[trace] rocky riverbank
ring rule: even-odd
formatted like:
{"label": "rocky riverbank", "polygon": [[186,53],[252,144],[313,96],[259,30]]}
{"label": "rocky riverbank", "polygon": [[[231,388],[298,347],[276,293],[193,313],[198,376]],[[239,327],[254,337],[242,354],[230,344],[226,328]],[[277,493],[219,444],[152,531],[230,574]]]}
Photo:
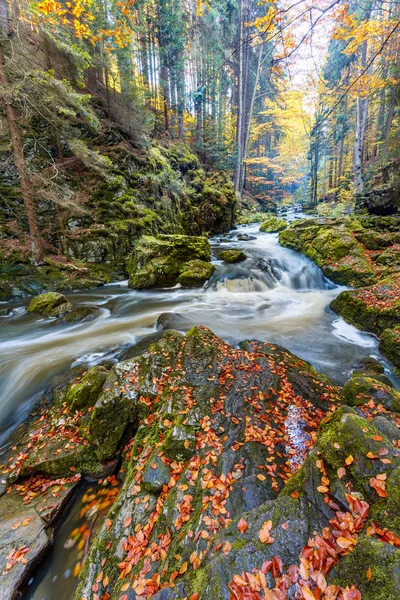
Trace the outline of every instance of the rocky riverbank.
{"label": "rocky riverbank", "polygon": [[400,367],[400,216],[376,217],[358,216],[338,219],[309,219],[295,223],[279,235],[280,242],[285,246],[302,252],[314,261],[331,280],[337,283],[352,286],[355,290],[342,292],[331,304],[331,308],[347,321],[360,329],[372,332],[381,337],[381,349],[396,367]]}
{"label": "rocky riverbank", "polygon": [[228,232],[234,221],[236,200],[232,184],[223,172],[207,172],[201,165],[198,158],[183,144],[160,145],[154,142],[148,148],[140,149],[126,142],[115,126],[112,131],[104,132],[94,141],[97,160],[93,164],[74,157],[66,158],[55,165],[64,178],[63,194],[70,199],[61,206],[47,197],[41,198],[38,204],[38,216],[46,248],[45,263],[39,266],[32,263],[31,248],[27,235],[22,198],[15,174],[5,177],[0,190],[0,241],[0,300],[17,299],[25,295],[33,295],[46,291],[67,291],[93,287],[128,277],[126,259],[143,235],[173,234],[196,236]]}
{"label": "rocky riverbank", "polygon": [[[366,360],[343,390],[285,349],[256,341],[243,342],[240,349],[230,346],[203,327],[192,329],[186,336],[170,330],[144,354],[111,367],[98,366],[71,379],[57,378],[26,424],[14,435],[17,440],[3,464],[0,504],[2,561],[0,578],[2,598],[12,598],[51,544],[54,524],[82,478],[104,480],[116,472],[123,487],[89,547],[76,598],[214,598],[312,598],[338,599],[394,600],[398,594],[397,574],[400,562],[398,478],[399,472],[399,394],[380,380],[382,369],[377,361]],[[369,383],[366,396],[353,389],[357,379]]]}

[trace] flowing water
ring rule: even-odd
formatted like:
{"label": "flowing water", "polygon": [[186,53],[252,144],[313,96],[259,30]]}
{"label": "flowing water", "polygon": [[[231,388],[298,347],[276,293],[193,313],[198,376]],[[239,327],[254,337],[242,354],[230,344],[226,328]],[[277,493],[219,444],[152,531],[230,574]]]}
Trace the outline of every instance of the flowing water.
{"label": "flowing water", "polygon": [[[186,331],[194,325],[207,325],[218,335],[234,344],[250,337],[280,344],[311,363],[316,369],[329,375],[337,382],[344,382],[362,356],[372,355],[384,360],[379,354],[377,339],[350,326],[329,309],[329,303],[345,288],[332,284],[312,262],[302,255],[280,246],[277,234],[258,233],[259,225],[241,226],[229,235],[215,237],[211,241],[216,271],[210,282],[203,289],[184,289],[179,287],[146,291],[133,291],[123,282],[87,291],[69,294],[68,298],[75,304],[99,307],[98,316],[93,322],[68,325],[27,313],[22,306],[0,304],[0,445],[4,443],[15,425],[21,421],[51,378],[75,365],[91,366],[105,360],[116,360],[128,348],[143,340],[155,338],[157,319],[161,313],[172,313],[167,319],[175,329]],[[243,249],[249,257],[242,263],[229,265],[217,260],[218,251],[227,248]],[[240,242],[236,237],[244,233],[255,239]]]}
{"label": "flowing water", "polygon": [[[161,327],[156,325],[160,315],[160,321],[184,332],[194,325],[206,325],[221,337],[234,344],[250,337],[280,344],[311,363],[318,370],[329,375],[337,382],[344,382],[362,357],[371,355],[383,361],[390,376],[390,367],[378,350],[378,341],[374,336],[358,331],[329,310],[329,303],[345,288],[332,284],[313,263],[303,256],[279,245],[277,235],[260,233],[257,225],[241,227],[227,235],[214,237],[211,242],[216,271],[212,279],[204,288],[191,290],[179,288],[144,291],[130,291],[125,282],[67,295],[73,304],[98,307],[98,316],[93,322],[70,325],[28,314],[23,306],[0,304],[0,446],[7,447],[7,439],[15,427],[25,416],[50,379],[76,365],[84,367],[138,353],[161,334]],[[73,571],[81,550],[70,543],[71,531],[88,526],[88,522],[81,518],[80,507],[88,486],[78,492],[76,502],[57,534],[53,549],[32,578],[23,595],[26,600],[66,600],[72,597],[77,583]],[[307,437],[304,433],[299,406],[289,411],[286,426],[293,453],[293,466],[301,463],[306,447]],[[230,266],[218,260],[218,251],[228,248],[243,249],[249,257],[244,262]],[[237,240],[244,232],[253,239]]]}

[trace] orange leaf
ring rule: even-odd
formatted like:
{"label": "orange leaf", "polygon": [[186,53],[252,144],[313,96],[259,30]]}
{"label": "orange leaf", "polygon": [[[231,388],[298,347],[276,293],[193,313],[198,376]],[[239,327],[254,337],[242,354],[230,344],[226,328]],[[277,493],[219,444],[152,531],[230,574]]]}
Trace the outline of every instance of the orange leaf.
{"label": "orange leaf", "polygon": [[350,547],[354,545],[356,541],[352,538],[353,539],[349,539],[344,537],[339,537],[336,541],[339,546],[344,549],[350,548]]}
{"label": "orange leaf", "polygon": [[183,575],[186,571],[188,567],[188,563],[189,562],[185,561],[180,568],[179,573],[179,574]]}
{"label": "orange leaf", "polygon": [[370,567],[369,567],[366,572],[366,575],[367,581],[370,581],[372,577],[372,571]]}
{"label": "orange leaf", "polygon": [[227,541],[223,544],[222,548],[222,552],[226,555],[230,552],[231,548],[231,544]]}
{"label": "orange leaf", "polygon": [[124,527],[126,527],[124,528],[129,527],[130,523],[131,525],[132,519],[131,517],[127,517],[124,521]]}
{"label": "orange leaf", "polygon": [[273,543],[274,539],[270,536],[270,531],[272,527],[272,521],[268,519],[263,525],[259,533],[259,538],[262,543]]}
{"label": "orange leaf", "polygon": [[237,526],[239,530],[243,535],[248,528],[248,525],[246,521],[242,518],[239,521]]}
{"label": "orange leaf", "polygon": [[354,457],[351,455],[349,455],[345,460],[345,464],[348,466],[352,464],[354,461]]}
{"label": "orange leaf", "polygon": [[301,590],[303,595],[303,598],[306,600],[316,600],[315,596],[314,595],[311,590],[304,586],[301,586]]}

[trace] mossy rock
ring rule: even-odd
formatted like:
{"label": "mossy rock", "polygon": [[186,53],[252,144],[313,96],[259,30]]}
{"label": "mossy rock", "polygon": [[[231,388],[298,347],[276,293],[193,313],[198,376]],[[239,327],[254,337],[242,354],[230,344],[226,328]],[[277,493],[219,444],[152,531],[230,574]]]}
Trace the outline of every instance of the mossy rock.
{"label": "mossy rock", "polygon": [[359,368],[360,368],[366,371],[383,374],[384,372],[384,367],[381,362],[380,362],[376,359],[370,356],[367,356],[359,361]]}
{"label": "mossy rock", "polygon": [[276,233],[285,230],[288,226],[287,222],[277,217],[273,216],[268,219],[261,224],[259,231],[267,233]]}
{"label": "mossy rock", "polygon": [[296,222],[279,234],[280,244],[303,253],[316,263],[322,270],[324,274],[335,282],[341,284],[358,286],[371,284],[377,279],[374,267],[363,245],[357,241],[354,232],[362,230],[358,221],[350,218],[326,220],[306,219]]}
{"label": "mossy rock", "polygon": [[95,319],[97,315],[97,309],[90,307],[79,307],[74,309],[70,312],[66,313],[62,319],[62,322],[72,324],[76,323],[89,322]]}
{"label": "mossy rock", "polygon": [[385,355],[396,367],[400,369],[400,326],[399,328],[387,329],[384,330],[380,338],[379,348]]}
{"label": "mossy rock", "polygon": [[[336,585],[344,587],[355,585],[360,592],[363,600],[397,600],[400,596],[400,550],[395,547],[364,534],[360,536],[354,550],[348,555],[342,558],[328,576],[327,580],[330,585]],[[367,576],[367,570],[371,568],[371,578]]]}
{"label": "mossy rock", "polygon": [[321,424],[317,447],[321,453],[326,465],[330,468],[335,476],[338,468],[345,465],[346,458],[351,455],[354,460],[351,465],[346,467],[346,476],[351,478],[355,490],[361,493],[366,497],[370,497],[372,492],[369,482],[370,478],[381,472],[382,468],[380,462],[368,459],[368,452],[379,457],[379,452],[383,449],[387,452],[387,456],[393,463],[392,468],[397,465],[396,451],[391,441],[384,436],[373,423],[362,417],[353,409],[347,406],[343,406]]}
{"label": "mossy rock", "polygon": [[210,263],[200,260],[191,260],[182,267],[182,271],[179,276],[178,281],[183,287],[201,287],[206,281],[210,279],[215,271],[215,266]]}
{"label": "mossy rock", "polygon": [[184,272],[186,265],[189,261],[198,260],[208,262],[211,257],[210,245],[206,238],[198,236],[172,235],[162,235],[156,238],[151,236],[142,236],[139,241],[134,251],[127,260],[127,270],[129,274],[129,286],[138,289],[144,289],[159,286],[173,286],[178,283],[180,274]]}
{"label": "mossy rock", "polygon": [[363,330],[366,330],[379,335],[386,329],[394,329],[400,322],[400,290],[399,281],[397,278],[393,280],[383,281],[375,285],[352,291],[345,291],[340,294],[331,302],[330,307],[348,322]]}
{"label": "mossy rock", "polygon": [[373,378],[367,376],[366,372],[364,376],[355,376],[344,384],[342,392],[344,400],[349,406],[356,406],[364,404],[373,399],[376,404],[381,404],[388,410],[396,412],[400,412],[400,393],[384,383],[376,379],[379,375]]}
{"label": "mossy rock", "polygon": [[68,388],[65,397],[67,404],[71,411],[79,410],[93,406],[96,402],[100,394],[107,376],[107,369],[101,366],[95,366],[88,371],[78,382],[71,383]]}
{"label": "mossy rock", "polygon": [[383,373],[377,373],[373,371],[369,371],[365,369],[355,369],[352,373],[352,377],[358,377],[372,379],[376,381],[384,384],[389,387],[393,387],[392,383],[388,376]]}
{"label": "mossy rock", "polygon": [[225,262],[231,264],[238,263],[243,261],[247,259],[247,255],[242,251],[236,250],[230,249],[232,250],[225,250],[221,252],[220,251],[219,258],[221,259]]}
{"label": "mossy rock", "polygon": [[389,248],[380,254],[376,260],[376,264],[383,266],[396,267],[400,265],[400,247],[398,246]]}
{"label": "mossy rock", "polygon": [[57,292],[49,292],[47,293],[38,295],[31,300],[27,308],[28,312],[35,313],[50,317],[60,316],[68,312],[72,311],[72,306],[65,296]]}

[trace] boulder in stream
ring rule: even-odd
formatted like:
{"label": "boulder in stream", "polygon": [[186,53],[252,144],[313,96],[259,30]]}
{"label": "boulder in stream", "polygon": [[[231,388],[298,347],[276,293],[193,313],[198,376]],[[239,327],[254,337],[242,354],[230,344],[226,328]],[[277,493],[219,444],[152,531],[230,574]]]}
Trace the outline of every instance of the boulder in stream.
{"label": "boulder in stream", "polygon": [[208,262],[196,259],[189,261],[183,265],[182,270],[177,281],[184,287],[201,287],[204,283],[210,279],[215,271],[215,266]]}
{"label": "boulder in stream", "polygon": [[205,237],[180,235],[162,235],[155,237],[145,235],[140,238],[134,250],[128,259],[126,264],[129,275],[129,286],[138,289],[145,289],[160,286],[175,286],[179,281],[180,275],[191,269],[189,262],[196,260],[209,262],[211,257],[210,246],[208,241]]}
{"label": "boulder in stream", "polygon": [[[131,452],[124,485],[107,524],[101,528],[93,543],[81,575],[82,581],[76,597],[94,598],[94,594],[111,594],[111,598],[118,598],[129,589],[133,597],[144,595],[159,598],[188,598],[195,592],[202,598],[229,598],[229,582],[233,576],[268,556],[268,547],[257,536],[265,521],[274,520],[274,537],[285,551],[281,558],[290,562],[297,558],[311,531],[323,518],[317,515],[309,525],[307,501],[278,495],[314,444],[313,429],[337,403],[337,389],[327,378],[319,376],[310,366],[282,348],[254,341],[248,342],[239,350],[222,341],[205,328],[195,327],[185,337],[171,330],[136,363],[124,364],[124,395],[128,398],[141,397],[149,410],[141,417]],[[241,533],[240,518],[248,523]],[[103,566],[102,583],[97,580]],[[298,430],[296,425],[300,420],[303,425]]]}
{"label": "boulder in stream", "polygon": [[50,317],[61,316],[68,312],[72,311],[73,308],[71,304],[63,294],[56,292],[49,292],[33,297],[27,308],[28,312],[35,313]]}
{"label": "boulder in stream", "polygon": [[277,233],[286,229],[288,226],[287,222],[284,220],[275,216],[272,216],[262,223],[259,230],[266,233]]}
{"label": "boulder in stream", "polygon": [[221,259],[225,262],[231,264],[242,262],[247,259],[247,255],[242,251],[238,250],[231,249],[227,250],[223,250],[219,255],[220,260]]}

